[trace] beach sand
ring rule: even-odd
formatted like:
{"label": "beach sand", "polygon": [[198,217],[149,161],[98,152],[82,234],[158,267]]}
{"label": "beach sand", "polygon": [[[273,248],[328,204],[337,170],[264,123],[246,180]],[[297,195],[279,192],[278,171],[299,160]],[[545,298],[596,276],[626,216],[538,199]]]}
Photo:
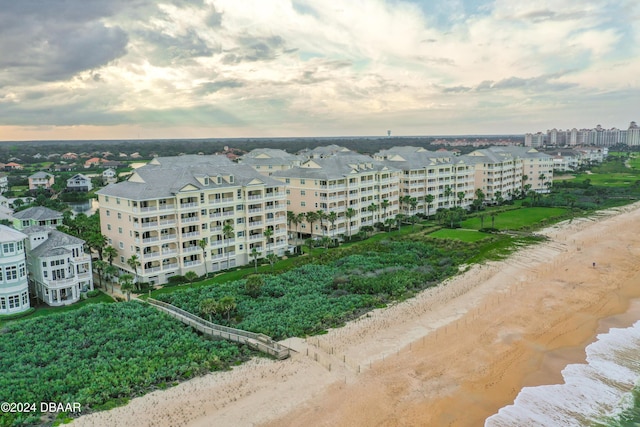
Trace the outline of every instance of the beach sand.
{"label": "beach sand", "polygon": [[584,362],[584,348],[595,339],[595,335],[611,326],[625,326],[638,319],[638,304],[630,305],[640,294],[640,203],[545,228],[549,241],[532,247],[527,247],[503,261],[478,265],[415,298],[369,314],[323,336],[285,341],[298,352],[286,361],[257,359],[227,372],[213,373],[133,400],[126,406],[83,416],[72,423],[76,426],[377,426],[482,426],[486,418],[512,402],[522,387],[562,382],[560,372],[566,364]]}

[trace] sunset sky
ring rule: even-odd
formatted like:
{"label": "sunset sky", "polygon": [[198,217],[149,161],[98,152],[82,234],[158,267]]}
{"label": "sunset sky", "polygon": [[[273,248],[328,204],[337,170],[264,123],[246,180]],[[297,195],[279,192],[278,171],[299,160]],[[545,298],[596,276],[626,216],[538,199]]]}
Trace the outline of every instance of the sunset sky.
{"label": "sunset sky", "polygon": [[301,0],[0,0],[0,140],[269,137],[387,135],[445,135],[526,133],[556,128],[627,127],[632,120],[640,121],[640,3],[636,0],[531,0],[445,0],[403,1],[355,0],[343,1]]}

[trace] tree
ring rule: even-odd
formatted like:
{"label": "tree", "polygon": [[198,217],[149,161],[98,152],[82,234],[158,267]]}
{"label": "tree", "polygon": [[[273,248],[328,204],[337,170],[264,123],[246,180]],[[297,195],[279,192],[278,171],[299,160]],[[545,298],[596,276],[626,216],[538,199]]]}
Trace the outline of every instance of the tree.
{"label": "tree", "polygon": [[257,298],[260,294],[263,286],[264,286],[264,279],[262,275],[256,274],[252,274],[247,277],[245,281],[244,288],[246,293],[253,298]]}
{"label": "tree", "polygon": [[322,210],[318,210],[316,213],[320,222],[320,225],[323,237],[325,235],[324,220],[328,219],[327,218],[327,214]]}
{"label": "tree", "polygon": [[498,214],[499,213],[495,210],[490,212],[491,220],[492,224],[492,228],[495,228],[495,219]]}
{"label": "tree", "polygon": [[114,287],[113,278],[116,277],[118,271],[117,268],[112,265],[107,265],[104,272],[105,278],[107,282],[111,282],[111,289],[112,295],[114,292]]}
{"label": "tree", "polygon": [[103,250],[103,254],[107,259],[109,263],[109,265],[113,266],[113,261],[117,256],[118,253],[116,249],[112,246],[106,246]]}
{"label": "tree", "polygon": [[406,215],[401,213],[400,213],[395,216],[395,220],[398,226],[398,230],[400,231],[401,229],[402,223],[406,217]]}
{"label": "tree", "polygon": [[93,266],[93,271],[97,272],[99,280],[99,285],[101,289],[102,287],[102,281],[105,269],[107,268],[108,264],[104,261],[100,259],[96,260],[94,260],[92,264]]}
{"label": "tree", "polygon": [[543,187],[546,179],[546,177],[544,173],[540,173],[539,177],[537,178],[541,181],[542,185]]}
{"label": "tree", "polygon": [[430,215],[430,210],[432,206],[432,204],[435,199],[435,197],[431,194],[427,194],[424,198],[425,202],[426,212],[427,217],[431,216]]}
{"label": "tree", "polygon": [[293,211],[287,210],[286,216],[287,215],[288,230],[291,230],[292,228],[292,224],[294,224],[296,220],[296,215]]}
{"label": "tree", "polygon": [[139,260],[139,257],[135,254],[134,254],[128,259],[127,260],[127,265],[133,269],[136,281],[136,289],[138,289],[139,285],[137,275],[137,270],[138,268],[141,264]]}
{"label": "tree", "polygon": [[201,301],[199,305],[200,313],[203,315],[208,316],[210,322],[213,322],[213,315],[217,315],[219,308],[219,304],[215,299],[211,298],[206,298]]}
{"label": "tree", "polygon": [[[273,253],[271,253],[267,255],[266,258],[270,265],[272,270],[274,270],[273,269],[275,262],[277,262],[279,258],[278,258],[277,254]],[[329,238],[325,236],[324,238],[329,239]]]}
{"label": "tree", "polygon": [[203,253],[203,261],[205,268],[205,277],[209,276],[208,275],[208,271],[206,257],[207,251],[206,253],[207,244],[207,240],[204,238],[198,242],[198,245],[201,249]]}
{"label": "tree", "polygon": [[187,271],[184,275],[185,279],[190,283],[192,283],[196,281],[199,277],[198,274],[193,271]]}
{"label": "tree", "polygon": [[476,200],[478,201],[477,206],[477,207],[478,212],[483,205],[486,198],[486,196],[482,189],[478,188],[475,191],[475,198],[474,202]]}
{"label": "tree", "polygon": [[383,219],[386,219],[386,213],[388,208],[391,204],[388,199],[383,199],[383,200],[380,205],[383,211]]}
{"label": "tree", "polygon": [[130,294],[131,292],[134,288],[133,280],[133,276],[130,274],[123,274],[119,277],[118,281],[120,286],[121,291],[126,293],[127,299],[127,301],[130,301]]}
{"label": "tree", "polygon": [[376,203],[372,203],[367,207],[367,211],[371,212],[373,221],[375,224],[375,213],[378,209],[378,205],[374,204]]}
{"label": "tree", "polygon": [[466,194],[462,191],[459,191],[457,194],[458,202],[458,206],[461,207],[461,206]]}
{"label": "tree", "polygon": [[504,202],[504,199],[501,191],[496,191],[494,194],[494,199],[497,204],[500,205]]}
{"label": "tree", "polygon": [[323,236],[320,242],[321,242],[321,245],[326,249],[324,250],[328,250],[328,248],[331,243],[331,239],[327,236]]}
{"label": "tree", "polygon": [[318,221],[319,217],[318,213],[313,211],[310,211],[305,214],[305,217],[311,228],[310,233],[311,237],[313,237],[314,225],[314,223]]}
{"label": "tree", "polygon": [[391,230],[392,225],[396,222],[395,221],[393,218],[386,218],[384,221],[384,223],[387,227],[387,231],[390,232]]}
{"label": "tree", "polygon": [[478,216],[481,222],[481,229],[485,228],[484,227],[484,220],[486,216],[486,213],[483,212],[483,213],[478,214]]}
{"label": "tree", "polygon": [[331,227],[333,232],[332,234],[332,238],[335,239],[335,222],[337,221],[338,217],[336,212],[330,212],[327,216],[327,220],[331,223]]}
{"label": "tree", "polygon": [[449,205],[450,197],[452,196],[453,192],[452,188],[448,185],[445,185],[444,190],[444,195],[447,201],[448,206]]}
{"label": "tree", "polygon": [[270,245],[271,237],[272,237],[274,233],[273,229],[269,228],[266,228],[263,233],[266,240],[267,256],[270,252]]}
{"label": "tree", "polygon": [[[301,238],[300,237],[299,227],[305,220],[305,215],[304,213],[300,213],[296,215],[296,223],[297,239]],[[296,239],[296,241],[296,246],[298,243]]]}
{"label": "tree", "polygon": [[409,218],[409,220],[412,226],[412,232],[414,229],[414,227],[417,221],[418,221],[418,217],[415,215],[411,215]]}
{"label": "tree", "polygon": [[358,213],[352,208],[348,208],[345,213],[345,216],[347,220],[347,224],[349,240],[351,240],[351,219]]}
{"label": "tree", "polygon": [[219,307],[220,312],[227,315],[227,320],[229,323],[231,313],[237,306],[235,298],[232,296],[225,296],[220,299],[218,305],[218,309]]}
{"label": "tree", "polygon": [[254,267],[256,274],[257,272],[257,262],[258,258],[261,254],[257,249],[256,247],[253,247],[251,251],[251,255],[254,261]]}
{"label": "tree", "polygon": [[105,247],[108,242],[108,238],[100,233],[92,233],[87,236],[86,241],[88,246],[91,250],[95,250],[98,254],[100,260],[104,259],[103,258],[103,252]]}
{"label": "tree", "polygon": [[231,239],[235,236],[232,220],[227,220],[224,225],[222,230],[224,239],[226,240],[227,265],[227,269],[231,268],[230,267],[230,245]]}

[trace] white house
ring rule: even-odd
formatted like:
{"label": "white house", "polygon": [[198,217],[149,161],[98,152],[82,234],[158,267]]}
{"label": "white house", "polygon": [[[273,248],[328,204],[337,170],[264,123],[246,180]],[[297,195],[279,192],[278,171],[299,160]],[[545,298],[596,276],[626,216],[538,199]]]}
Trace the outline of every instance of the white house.
{"label": "white house", "polygon": [[92,190],[93,186],[90,178],[85,175],[81,174],[77,174],[67,180],[67,190],[72,191],[83,192],[87,192]]}
{"label": "white house", "polygon": [[93,290],[93,284],[90,255],[84,252],[84,240],[66,234],[45,226],[32,226],[23,230],[27,237],[27,262],[32,293],[45,303],[51,306],[58,306],[71,304],[79,300],[82,292]]}
{"label": "white house", "polygon": [[116,170],[112,168],[107,168],[109,169],[104,170],[102,174],[102,179],[104,184],[116,183],[117,181],[117,174]]}
{"label": "white house", "polygon": [[30,307],[28,280],[26,271],[25,252],[24,240],[28,237],[23,233],[18,231],[4,225],[0,225],[0,314],[12,314],[27,311]]}

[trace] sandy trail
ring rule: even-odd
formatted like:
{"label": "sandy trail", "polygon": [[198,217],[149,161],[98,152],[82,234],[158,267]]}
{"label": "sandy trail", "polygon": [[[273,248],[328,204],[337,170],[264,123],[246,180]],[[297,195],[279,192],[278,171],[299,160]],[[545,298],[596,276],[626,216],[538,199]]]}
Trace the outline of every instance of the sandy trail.
{"label": "sandy trail", "polygon": [[[256,425],[355,426],[477,426],[501,407],[511,403],[522,386],[558,382],[563,364],[584,361],[584,347],[593,340],[600,320],[626,310],[631,299],[640,297],[640,286],[634,286],[640,276],[640,203],[557,225],[542,232],[550,238],[548,242],[523,249],[504,261],[473,266],[469,271],[408,301],[371,313],[323,336],[285,341],[299,352],[287,361],[254,360],[229,372],[215,373],[132,400],[127,406],[81,417],[72,424],[80,426],[252,426]],[[543,364],[546,355],[554,355],[552,369]]]}

